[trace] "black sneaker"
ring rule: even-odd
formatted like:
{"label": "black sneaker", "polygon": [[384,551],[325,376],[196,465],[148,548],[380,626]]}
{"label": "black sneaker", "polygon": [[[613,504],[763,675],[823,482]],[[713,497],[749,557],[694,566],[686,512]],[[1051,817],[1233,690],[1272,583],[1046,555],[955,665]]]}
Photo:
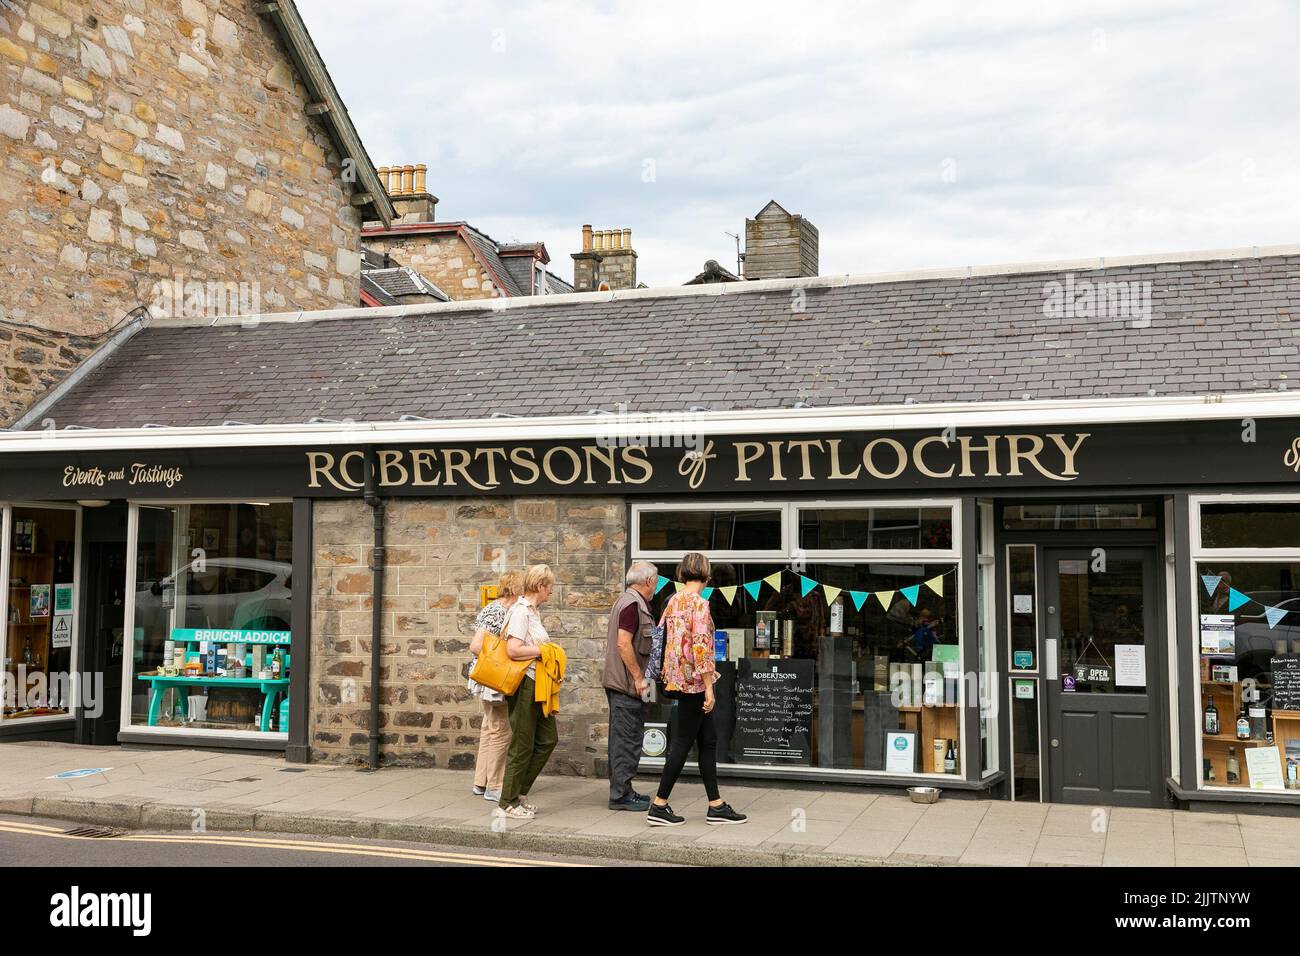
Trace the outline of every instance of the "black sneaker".
{"label": "black sneaker", "polygon": [[647,820],[650,826],[678,826],[684,824],[685,818],[674,814],[669,805],[657,805],[652,802],[647,813]]}
{"label": "black sneaker", "polygon": [[650,798],[633,793],[619,800],[611,800],[608,804],[609,810],[616,810],[642,812],[647,812],[651,804]]}
{"label": "black sneaker", "polygon": [[709,825],[723,825],[742,824],[747,822],[747,816],[737,812],[728,804],[724,802],[717,807],[709,806],[705,822]]}

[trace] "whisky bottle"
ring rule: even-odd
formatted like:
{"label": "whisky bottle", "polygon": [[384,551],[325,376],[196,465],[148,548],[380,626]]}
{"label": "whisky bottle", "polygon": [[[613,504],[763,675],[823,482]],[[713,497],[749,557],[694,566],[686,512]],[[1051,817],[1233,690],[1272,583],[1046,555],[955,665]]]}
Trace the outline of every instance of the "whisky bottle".
{"label": "whisky bottle", "polygon": [[944,759],[944,772],[950,774],[957,774],[957,756],[954,742],[950,739],[948,742],[948,747]]}
{"label": "whisky bottle", "polygon": [[1236,738],[1243,741],[1250,739],[1251,733],[1251,728],[1249,716],[1244,700],[1241,709],[1236,721]]}
{"label": "whisky bottle", "polygon": [[1239,765],[1237,760],[1235,747],[1230,747],[1228,754],[1226,780],[1227,784],[1236,784],[1240,782]]}
{"label": "whisky bottle", "polygon": [[1206,736],[1217,736],[1219,733],[1219,716],[1212,696],[1208,698],[1203,715],[1203,731]]}

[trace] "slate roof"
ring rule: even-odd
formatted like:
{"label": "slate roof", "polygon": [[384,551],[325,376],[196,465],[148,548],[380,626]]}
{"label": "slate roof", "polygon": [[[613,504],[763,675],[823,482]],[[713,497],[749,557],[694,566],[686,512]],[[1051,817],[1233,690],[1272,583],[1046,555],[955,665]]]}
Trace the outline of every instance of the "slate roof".
{"label": "slate roof", "polygon": [[410,267],[399,266],[387,268],[363,270],[362,277],[385,294],[389,298],[395,301],[402,297],[413,296],[429,296],[441,301],[450,301],[450,297],[431,281]]}
{"label": "slate roof", "polygon": [[[1300,250],[1288,247],[1283,254],[1075,269],[1073,282],[1150,282],[1151,319],[1043,314],[1050,282],[1067,282],[1066,270],[895,280],[890,277],[723,284],[642,292],[544,297],[521,301],[414,306],[407,314],[221,325],[154,325],[143,328],[40,414],[64,426],[215,425],[229,419],[249,423],[300,423],[316,416],[376,421],[414,414],[437,419],[578,413],[627,401],[634,410],[739,409],[988,400],[1199,395],[1275,390],[1293,381],[1300,349]],[[517,358],[505,373],[503,344],[517,348]]]}
{"label": "slate roof", "polygon": [[547,294],[569,294],[574,292],[574,285],[548,270],[545,273],[545,279],[547,286]]}

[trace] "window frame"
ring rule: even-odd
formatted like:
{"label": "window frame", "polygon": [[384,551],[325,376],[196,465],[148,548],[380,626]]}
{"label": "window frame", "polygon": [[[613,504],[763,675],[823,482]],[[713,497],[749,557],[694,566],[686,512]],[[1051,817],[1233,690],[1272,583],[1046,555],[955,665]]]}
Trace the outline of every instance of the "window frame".
{"label": "window frame", "polygon": [[[82,519],[84,506],[77,502],[23,501],[4,502],[0,540],[0,578],[7,583],[0,595],[0,630],[6,650],[8,645],[9,589],[12,544],[13,508],[75,511],[73,587],[73,623],[70,649],[69,696],[68,714],[6,719],[0,706],[0,727],[19,727],[75,723],[85,691],[82,685],[83,676],[79,667],[81,647],[80,632],[82,623],[81,612]],[[46,674],[48,680],[48,660]]]}
{"label": "window frame", "polygon": [[[133,735],[148,735],[163,738],[174,737],[261,741],[288,744],[288,730],[270,732],[180,727],[151,727],[146,723],[135,723],[131,713],[133,682],[136,678],[135,661],[135,621],[137,585],[139,532],[139,514],[141,508],[169,508],[175,511],[197,505],[232,505],[253,504],[246,498],[188,499],[133,499],[128,501],[126,581],[125,590],[123,672],[120,718],[121,732]],[[292,498],[258,498],[255,506],[294,503]],[[173,528],[173,564],[177,560],[179,523],[178,519]],[[174,628],[176,607],[173,606],[171,618]],[[290,558],[291,578],[296,571]]]}
{"label": "window frame", "polygon": [[770,559],[780,561],[790,561],[791,533],[789,508],[786,502],[719,501],[715,502],[672,502],[637,503],[632,504],[630,556],[633,560],[664,561],[678,561],[687,551],[683,549],[640,549],[641,514],[648,512],[717,511],[752,512],[773,511],[779,512],[781,548],[768,550],[718,549],[706,549],[711,560],[724,561]]}
{"label": "window frame", "polygon": [[[1199,577],[1199,565],[1206,561],[1229,561],[1238,563],[1267,564],[1291,562],[1300,563],[1300,544],[1294,547],[1238,548],[1208,548],[1201,545],[1201,507],[1205,504],[1294,504],[1300,507],[1300,494],[1226,493],[1222,494],[1189,495],[1189,562],[1191,577],[1189,619],[1193,624],[1191,637],[1193,641],[1189,672],[1186,676],[1195,692],[1189,695],[1190,712],[1183,714],[1188,722],[1183,729],[1191,732],[1195,745],[1195,789],[1204,791],[1240,793],[1244,788],[1213,783],[1207,785],[1203,772],[1204,748],[1201,731],[1201,684],[1199,666],[1199,628],[1200,598],[1203,587]],[[1251,789],[1247,793],[1290,794],[1295,791]],[[1186,788],[1188,781],[1180,781],[1180,785]]]}

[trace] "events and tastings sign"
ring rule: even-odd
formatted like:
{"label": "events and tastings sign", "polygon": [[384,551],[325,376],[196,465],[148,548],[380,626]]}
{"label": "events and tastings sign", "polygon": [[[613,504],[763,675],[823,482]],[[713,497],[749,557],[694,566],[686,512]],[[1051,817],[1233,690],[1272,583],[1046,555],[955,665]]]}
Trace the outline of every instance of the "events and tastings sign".
{"label": "events and tastings sign", "polygon": [[33,452],[0,457],[0,496],[40,499],[201,498],[243,495],[328,498],[361,495],[370,455],[379,492],[388,496],[545,495],[719,493],[751,496],[800,492],[1137,486],[1300,482],[1300,421],[1263,418],[1247,432],[1235,421],[991,429],[696,436],[687,439],[607,438],[578,440],[349,446],[291,446],[127,452]]}

